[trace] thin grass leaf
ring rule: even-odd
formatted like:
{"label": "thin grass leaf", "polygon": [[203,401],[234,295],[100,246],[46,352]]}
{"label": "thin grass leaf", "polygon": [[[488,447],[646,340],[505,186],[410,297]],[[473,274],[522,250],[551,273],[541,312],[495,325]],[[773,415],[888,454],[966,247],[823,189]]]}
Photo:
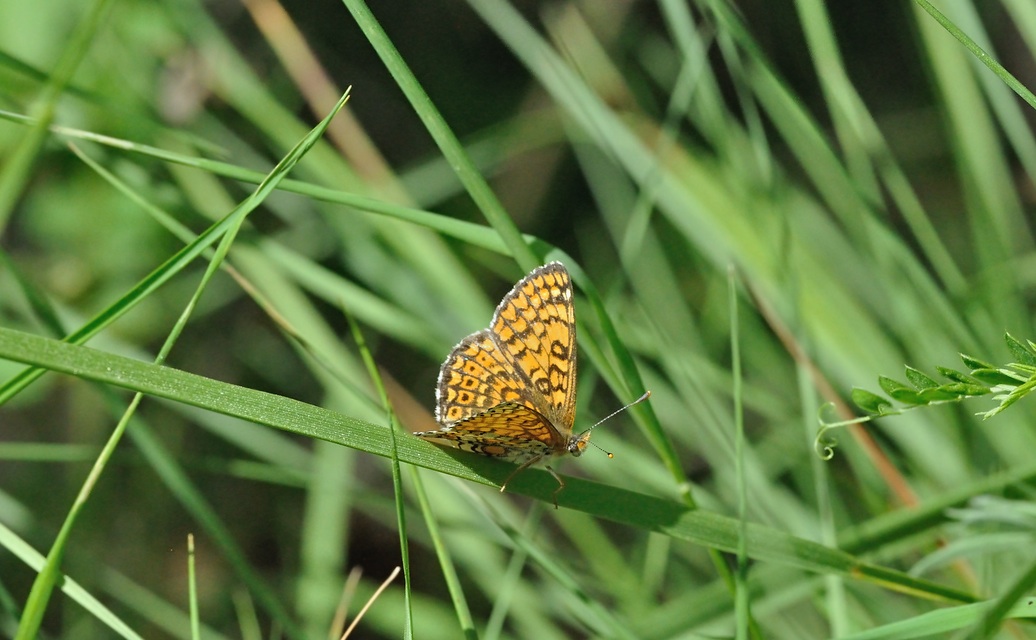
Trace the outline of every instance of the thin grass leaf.
{"label": "thin grass leaf", "polygon": [[191,635],[192,639],[197,640],[200,636],[200,620],[198,608],[197,591],[197,579],[195,569],[196,565],[194,539],[193,534],[189,534],[187,542],[188,544],[188,565],[189,587],[189,604]]}
{"label": "thin grass leaf", "polygon": [[402,431],[391,405],[383,382],[359,326],[351,316],[347,316],[352,335],[371,380],[377,391],[388,419],[388,428],[391,447],[391,460],[396,510],[396,515],[404,580],[404,606],[406,611],[403,628],[403,637],[409,639],[413,637],[412,599],[411,590],[409,540],[406,534],[408,529],[407,524],[402,482],[398,453],[397,433]]}
{"label": "thin grass leaf", "polygon": [[[965,628],[981,620],[983,615],[991,609],[991,602],[983,602],[927,612],[915,617],[845,636],[845,640],[905,640],[913,638],[929,638]],[[1035,615],[1032,607],[1021,605],[1011,610],[1010,618],[1031,618]]]}
{"label": "thin grass leaf", "polygon": [[[138,393],[130,403],[102,450],[64,522],[48,554],[47,562],[33,583],[19,626],[17,638],[21,640],[36,637],[53,590],[60,578],[60,571],[66,547],[76,520],[97,481],[111,457],[143,395]],[[348,97],[348,93],[341,98],[333,111],[276,166],[268,177],[257,188],[254,193],[230,214],[231,223],[215,253],[192,298],[165,342],[156,359],[157,365],[162,363],[178,338],[208,282],[218,269],[246,215],[261,203],[321,135],[332,117],[343,107]],[[274,602],[268,599],[267,604]]]}
{"label": "thin grass leaf", "polygon": [[977,640],[982,640],[993,637],[1000,628],[1005,619],[1011,617],[1012,612],[1020,607],[1032,618],[1036,618],[1036,608],[1031,597],[1023,604],[1023,600],[1036,584],[1036,563],[1031,563],[1028,569],[1009,585],[999,598],[993,601],[991,606],[983,612],[981,617],[975,624],[969,636]]}
{"label": "thin grass leaf", "polygon": [[[365,423],[307,404],[250,389],[213,381],[188,373],[53,340],[0,328],[0,357],[31,364],[216,411],[266,425],[345,445],[384,457],[392,456],[390,441],[383,427]],[[617,522],[665,534],[726,552],[736,552],[738,521],[633,492],[573,478],[566,480],[566,490],[558,496],[558,503]],[[861,561],[846,553],[749,523],[747,551],[751,558],[779,563],[814,571],[830,571],[874,582],[888,588],[964,602],[972,600],[971,595]],[[451,453],[413,438],[398,441],[399,460],[496,487],[512,473],[514,466],[487,458]],[[550,502],[557,483],[547,471],[530,469],[514,478],[508,491]]]}
{"label": "thin grass leaf", "polygon": [[[419,224],[472,245],[488,249],[498,253],[509,254],[509,250],[495,230],[463,220],[344,191],[294,179],[285,179],[278,184],[280,190],[306,195],[317,200],[339,204],[361,211],[389,216],[396,219]],[[181,154],[156,147],[67,127],[52,126],[50,132],[77,139],[89,140],[129,152],[141,154],[148,157],[202,170],[246,183],[257,184],[265,177],[263,173],[228,163]],[[0,119],[26,124],[35,123],[34,119],[0,109]],[[525,242],[539,247],[538,254],[545,254],[544,245],[536,245],[537,240],[528,236],[522,236]]]}
{"label": "thin grass leaf", "polygon": [[22,295],[26,298],[39,321],[50,331],[52,336],[59,337],[64,334],[64,329],[52,304],[40,291],[37,287],[33,286],[15,262],[11,260],[7,252],[0,248],[0,266],[14,278]]}
{"label": "thin grass leaf", "polygon": [[[20,34],[0,56],[1,166],[32,136],[44,140],[19,186],[0,265],[0,327],[51,336],[85,324],[181,247],[159,225],[187,244],[261,181],[270,156],[283,156],[311,127],[312,97],[367,69],[342,135],[318,142],[233,244],[234,280],[213,278],[178,349],[178,368],[204,373],[200,381],[173,370],[149,370],[169,397],[142,405],[141,422],[163,437],[165,456],[122,447],[106,470],[132,482],[100,483],[74,533],[73,575],[96,569],[90,593],[141,634],[188,634],[181,555],[177,518],[196,523],[200,585],[217,593],[201,620],[250,639],[285,635],[260,591],[271,591],[306,637],[324,637],[345,568],[397,553],[382,532],[400,530],[387,486],[392,447],[358,355],[341,344],[340,305],[361,324],[400,417],[410,430],[427,430],[437,364],[455,341],[480,326],[521,268],[511,246],[579,266],[580,417],[597,416],[650,387],[651,404],[594,435],[617,459],[586,455],[570,468],[602,482],[570,481],[560,512],[542,508],[556,482],[534,469],[503,497],[493,489],[514,467],[431,450],[400,435],[395,460],[424,460],[428,496],[410,496],[439,519],[408,531],[411,560],[433,570],[408,607],[402,582],[384,591],[361,625],[375,635],[396,636],[407,611],[427,640],[477,634],[559,640],[572,635],[666,638],[746,633],[737,606],[749,599],[759,638],[896,637],[1026,633],[1027,600],[982,625],[982,610],[928,600],[966,575],[974,592],[1005,599],[1033,561],[1026,549],[987,532],[1024,530],[1031,516],[1021,500],[984,504],[981,494],[1026,496],[1033,481],[1036,406],[1024,396],[1035,373],[1033,342],[1020,336],[1003,362],[942,370],[948,353],[997,353],[1006,326],[1017,336],[1033,334],[1026,302],[1036,280],[1035,237],[1023,186],[1036,175],[1036,138],[996,58],[1021,68],[1036,59],[1036,11],[1031,0],[1006,0],[1007,32],[978,3],[912,3],[886,21],[887,47],[859,47],[874,24],[840,3],[798,0],[775,32],[764,10],[723,0],[554,4],[530,13],[502,0],[473,0],[443,12],[408,13],[371,5],[369,38],[343,3],[316,16],[252,0],[242,22],[195,1],[109,11],[56,100],[51,126],[30,109],[62,74],[48,68],[46,51],[70,51],[65,13],[86,18],[92,5],[40,13],[26,0],[10,0]],[[49,375],[0,406],[6,434],[0,520],[38,548],[57,529],[52,506],[75,490],[83,455],[96,458],[115,388]],[[195,285],[172,276],[91,338],[97,369],[66,353],[61,366],[140,384],[149,375],[109,353],[148,361]],[[876,412],[859,419],[843,401],[853,385],[908,362],[930,371],[897,382],[920,404],[899,404],[879,388],[861,402]],[[113,634],[92,608],[71,602],[42,628],[58,636]],[[732,381],[727,266],[733,262],[749,295],[737,311],[743,390]],[[491,185],[509,244],[462,182],[455,158],[465,156],[474,189]],[[810,450],[839,427],[853,440],[827,463]],[[740,548],[751,561],[751,580],[735,596],[729,566]],[[0,611],[8,631],[25,596],[0,585]],[[917,583],[883,568],[940,564]],[[975,413],[1007,402],[1014,420],[983,422]],[[735,404],[753,418],[743,442],[734,440]],[[791,438],[787,426],[815,414],[822,424]],[[33,574],[13,552],[0,574]],[[115,579],[98,559],[113,554],[128,577]],[[25,365],[0,357],[0,379],[9,380]],[[184,261],[171,275],[200,274],[205,266]],[[445,146],[424,133],[440,125]],[[360,582],[361,601],[377,586]],[[940,412],[924,407],[968,401]]]}
{"label": "thin grass leaf", "polygon": [[439,562],[456,615],[459,626],[466,640],[475,640],[479,637],[454,561],[444,540],[439,526],[435,518],[434,511],[417,469],[411,466],[411,478],[413,479],[418,505],[421,510],[434,549]]}
{"label": "thin grass leaf", "polygon": [[30,172],[46,140],[49,126],[54,117],[59,99],[87,52],[101,25],[111,0],[96,0],[90,5],[84,19],[77,21],[59,60],[47,78],[47,82],[34,110],[37,116],[36,122],[21,140],[17,148],[7,160],[0,171],[0,229],[5,228],[16,202],[30,176]]}
{"label": "thin grass leaf", "polygon": [[108,597],[123,607],[170,635],[180,637],[186,637],[186,633],[190,632],[192,640],[229,640],[229,637],[200,622],[197,636],[193,635],[190,613],[172,604],[163,597],[112,569],[108,569],[101,575],[101,583]]}
{"label": "thin grass leaf", "polygon": [[966,33],[961,30],[927,0],[915,0],[922,9],[927,12],[949,33],[959,41],[984,65],[992,71],[1009,87],[1020,97],[1028,103],[1030,107],[1036,108],[1036,97],[1023,85],[1008,72],[988,54],[979,47]]}
{"label": "thin grass leaf", "polygon": [[[70,576],[64,576],[60,586],[61,591],[89,612],[106,626],[121,637],[133,640],[142,640],[140,636],[106,606],[92,595]],[[42,570],[46,562],[46,557],[39,553],[13,531],[0,522],[0,545],[14,554],[26,565],[38,572]]]}
{"label": "thin grass leaf", "polygon": [[394,45],[366,5],[362,0],[343,0],[345,4],[391,74],[399,87],[406,95],[419,117],[473,200],[499,236],[510,253],[527,273],[537,266],[538,260],[491,189],[479,173],[461,144],[414,76]]}

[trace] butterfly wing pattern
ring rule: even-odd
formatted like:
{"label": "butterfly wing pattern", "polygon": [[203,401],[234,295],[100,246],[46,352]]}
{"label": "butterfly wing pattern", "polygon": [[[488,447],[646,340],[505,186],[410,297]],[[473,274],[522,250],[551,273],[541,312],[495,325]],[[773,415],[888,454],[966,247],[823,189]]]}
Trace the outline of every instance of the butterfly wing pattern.
{"label": "butterfly wing pattern", "polygon": [[[560,262],[552,262],[534,270],[514,286],[497,307],[489,327],[466,337],[453,349],[442,366],[438,380],[436,418],[441,428],[435,431],[417,432],[417,436],[434,443],[513,462],[520,465],[513,474],[551,456],[567,454],[580,455],[588,443],[589,432],[572,436],[575,413],[576,344],[572,284],[566,268]],[[554,495],[565,486],[560,477],[548,467],[560,484]]]}

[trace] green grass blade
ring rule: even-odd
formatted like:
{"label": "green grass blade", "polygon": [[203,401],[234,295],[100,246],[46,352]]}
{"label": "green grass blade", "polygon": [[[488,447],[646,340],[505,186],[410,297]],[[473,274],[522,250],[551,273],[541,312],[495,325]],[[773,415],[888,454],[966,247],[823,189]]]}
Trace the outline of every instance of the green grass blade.
{"label": "green grass blade", "polygon": [[445,542],[439,525],[435,519],[433,509],[417,469],[411,467],[417,501],[422,513],[430,538],[441,568],[459,625],[466,640],[475,640],[479,637],[475,625],[455,564]]}
{"label": "green grass blade", "polygon": [[396,512],[396,516],[404,578],[404,606],[406,611],[403,628],[403,637],[410,640],[414,633],[413,623],[409,544],[403,488],[398,453],[397,432],[403,432],[391,407],[386,389],[375,362],[367,346],[359,326],[353,317],[347,316],[351,332],[369,376],[377,391],[388,419],[388,426],[391,455],[392,478],[393,482]]}
{"label": "green grass blade", "polygon": [[110,0],[94,0],[84,19],[78,22],[38,102],[36,110],[38,117],[36,123],[27,133],[0,171],[0,230],[4,229],[18,198],[30,177],[30,173],[47,137],[47,129],[54,117],[58,101],[86,53],[90,43],[94,39],[111,2]]}
{"label": "green grass blade", "polygon": [[[95,350],[0,328],[0,357],[51,369],[212,410],[269,426],[333,442],[385,457],[392,456],[390,439],[382,426],[366,423],[304,403]],[[739,541],[737,520],[715,514],[687,508],[668,501],[574,478],[566,480],[566,489],[558,497],[559,504],[617,522],[657,532],[722,551],[735,552]],[[750,557],[815,571],[833,572],[874,582],[887,588],[964,602],[972,600],[969,594],[861,561],[848,554],[759,525],[748,525],[747,551]],[[398,441],[399,460],[496,487],[509,476],[513,466],[478,456],[453,455],[416,439],[408,438]],[[547,471],[527,470],[508,485],[509,492],[550,502],[556,482]]]}
{"label": "green grass blade", "polygon": [[[19,627],[18,640],[36,637],[53,590],[59,581],[65,549],[76,521],[102,472],[107,465],[143,396],[138,393],[132,400],[106,443],[72,506],[48,555],[46,564],[33,583]],[[334,110],[274,168],[269,177],[260,184],[252,195],[229,215],[231,223],[193,296],[166,340],[156,360],[157,365],[162,363],[180,335],[208,282],[218,270],[246,216],[261,203],[321,135],[332,117],[343,107],[347,98],[348,94],[342,97]]]}
{"label": "green grass blade", "polygon": [[[78,603],[104,624],[121,637],[133,640],[141,640],[140,636],[129,626],[71,577],[66,576],[61,580],[60,589],[74,601]],[[26,565],[37,571],[42,571],[47,558],[38,552],[5,525],[0,522],[0,545],[15,555]]]}
{"label": "green grass blade", "polygon": [[406,95],[415,111],[456,173],[461,182],[512,255],[526,273],[538,265],[538,260],[491,189],[479,173],[467,153],[415,77],[363,0],[343,0],[345,4],[400,88]]}
{"label": "green grass blade", "polygon": [[944,29],[961,43],[973,55],[984,65],[992,71],[1010,88],[1020,97],[1028,103],[1030,107],[1036,109],[1036,97],[1023,85],[963,31],[927,0],[915,0],[919,6],[936,20]]}
{"label": "green grass blade", "polygon": [[[843,636],[847,640],[905,640],[915,638],[925,638],[938,637],[953,631],[961,630],[978,621],[991,607],[991,603],[983,602],[927,612],[909,619],[899,621],[864,631]],[[1020,605],[1011,609],[1008,618],[1031,619],[1036,615],[1031,605]]]}

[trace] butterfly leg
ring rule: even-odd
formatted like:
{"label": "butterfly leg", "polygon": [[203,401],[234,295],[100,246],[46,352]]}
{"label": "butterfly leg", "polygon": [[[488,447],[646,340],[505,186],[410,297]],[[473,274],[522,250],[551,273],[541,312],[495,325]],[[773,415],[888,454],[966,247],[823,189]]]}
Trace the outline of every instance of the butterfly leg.
{"label": "butterfly leg", "polygon": [[558,510],[557,496],[565,487],[565,483],[561,476],[557,473],[549,466],[545,467],[558,482],[558,487],[553,491],[552,496],[553,501],[555,509]]}
{"label": "butterfly leg", "polygon": [[514,470],[507,478],[501,486],[499,490],[502,494],[504,492],[506,487],[517,474],[533,465],[541,460],[543,456],[541,455],[533,458],[523,463]]}

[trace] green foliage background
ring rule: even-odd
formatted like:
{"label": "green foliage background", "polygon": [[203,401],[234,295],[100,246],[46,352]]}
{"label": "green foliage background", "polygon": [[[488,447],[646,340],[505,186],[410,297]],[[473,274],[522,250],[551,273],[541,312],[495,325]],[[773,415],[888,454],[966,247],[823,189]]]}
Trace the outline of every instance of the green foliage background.
{"label": "green foliage background", "polygon": [[[917,410],[839,432],[836,456],[825,463],[813,452],[819,406],[828,401],[848,420],[850,390],[912,366],[954,365],[959,351],[992,363],[1009,359],[1001,336],[1032,337],[1032,201],[1036,151],[1027,83],[1036,61],[1036,9],[1028,1],[900,3],[526,2],[296,4],[7,0],[0,13],[0,635],[54,637],[327,637],[349,572],[363,569],[348,608],[352,617],[396,565],[406,571],[376,600],[353,637],[619,638],[1026,637],[1036,565],[1031,482],[1036,473],[1033,409],[1023,400],[988,422],[975,415],[994,406],[987,397]],[[562,469],[574,477],[552,510],[550,475],[529,470],[499,495],[509,465],[452,455],[390,429],[386,403],[407,430],[429,429],[437,369],[453,343],[487,324],[497,299],[524,273],[550,258],[565,261],[576,280],[580,346],[579,425],[588,425],[650,388],[651,401],[597,428],[593,440],[616,459],[591,452]],[[348,86],[347,108],[311,134]],[[367,363],[346,318],[355,320],[376,368]],[[200,623],[191,629],[188,593],[194,584]],[[195,574],[188,573],[187,534],[195,535]],[[146,394],[130,418],[131,390]]]}

